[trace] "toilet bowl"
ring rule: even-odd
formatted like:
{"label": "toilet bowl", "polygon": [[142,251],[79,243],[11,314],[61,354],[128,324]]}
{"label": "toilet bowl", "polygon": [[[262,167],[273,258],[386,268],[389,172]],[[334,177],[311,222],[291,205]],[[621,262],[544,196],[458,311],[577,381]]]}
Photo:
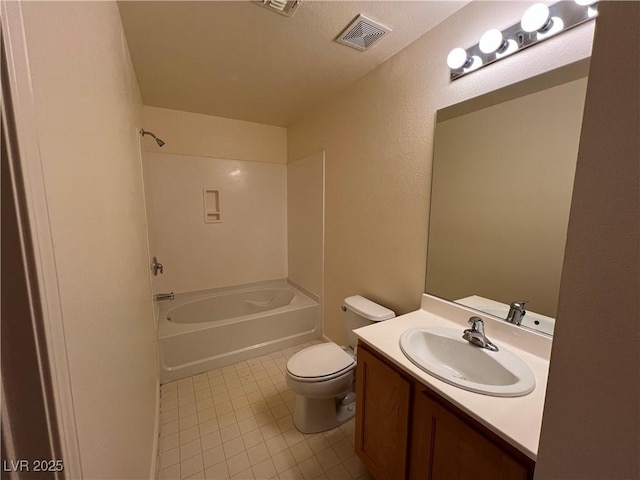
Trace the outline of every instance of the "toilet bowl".
{"label": "toilet bowl", "polygon": [[293,355],[287,363],[286,382],[290,389],[296,393],[296,397],[293,422],[297,429],[303,433],[315,433],[331,429],[351,419],[355,414],[355,398],[354,385],[356,361],[354,350],[358,339],[352,330],[380,321],[395,317],[394,312],[361,296],[353,296],[345,299],[343,307],[349,347],[341,347],[332,342],[324,343],[308,347]]}

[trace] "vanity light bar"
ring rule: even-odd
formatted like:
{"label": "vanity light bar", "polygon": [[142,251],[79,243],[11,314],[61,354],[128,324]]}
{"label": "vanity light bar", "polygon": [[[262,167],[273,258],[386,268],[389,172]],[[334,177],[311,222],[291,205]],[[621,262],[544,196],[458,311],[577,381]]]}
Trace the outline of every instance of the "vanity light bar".
{"label": "vanity light bar", "polygon": [[466,49],[458,47],[453,49],[447,57],[447,63],[450,68],[450,79],[455,80],[465,75],[558,34],[593,19],[597,16],[597,0],[575,0],[574,2],[566,1],[561,1],[550,6],[540,3],[533,4],[524,14],[521,21],[504,30],[491,29],[483,34],[478,44]]}

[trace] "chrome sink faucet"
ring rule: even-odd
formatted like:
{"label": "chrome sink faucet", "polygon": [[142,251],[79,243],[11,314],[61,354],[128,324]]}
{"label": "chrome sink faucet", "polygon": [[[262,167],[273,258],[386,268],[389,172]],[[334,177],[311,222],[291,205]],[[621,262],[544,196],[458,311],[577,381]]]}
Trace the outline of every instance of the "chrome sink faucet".
{"label": "chrome sink faucet", "polygon": [[467,323],[471,324],[471,328],[464,330],[462,337],[469,342],[479,347],[487,349],[491,351],[498,351],[498,347],[487,338],[484,333],[484,325],[483,320],[479,317],[474,316],[469,319]]}
{"label": "chrome sink faucet", "polygon": [[519,302],[514,302],[510,304],[510,309],[508,315],[506,319],[507,321],[516,325],[521,325],[522,320],[526,313],[524,306],[529,301],[521,301]]}

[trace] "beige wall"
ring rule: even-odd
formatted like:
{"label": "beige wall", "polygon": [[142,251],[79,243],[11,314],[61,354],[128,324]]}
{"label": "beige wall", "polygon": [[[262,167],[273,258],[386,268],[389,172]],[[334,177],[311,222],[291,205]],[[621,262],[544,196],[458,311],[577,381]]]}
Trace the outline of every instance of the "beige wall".
{"label": "beige wall", "polygon": [[426,292],[451,300],[477,295],[505,303],[528,300],[527,309],[552,317],[556,316],[560,280],[587,80],[583,78],[437,123],[435,143],[431,214],[430,219]]}
{"label": "beige wall", "polygon": [[80,453],[84,478],[149,478],[153,452],[157,374],[150,285],[146,259],[148,254],[138,136],[136,132],[140,113],[140,98],[115,2],[23,2],[23,9],[44,176],[57,271]]}
{"label": "beige wall", "polygon": [[451,83],[446,58],[450,48],[475,44],[485,30],[497,26],[509,26],[520,18],[526,6],[519,2],[475,2],[471,3],[330,101],[306,115],[288,128],[288,156],[291,161],[321,150],[325,151],[326,198],[325,251],[325,333],[337,342],[345,342],[340,306],[346,295],[362,294],[402,314],[418,308],[420,296],[424,289],[430,181],[435,113],[439,109],[589,56],[593,31],[593,21]]}
{"label": "beige wall", "polygon": [[637,36],[640,16],[640,5],[636,2],[601,2],[594,44],[571,210],[565,260],[561,284],[558,317],[554,338],[536,474],[536,479],[640,479],[640,250],[640,171],[639,65],[640,47]]}
{"label": "beige wall", "polygon": [[[146,203],[148,215],[150,251],[164,265],[164,274],[152,277],[154,292],[187,292],[287,277],[287,194],[286,165],[181,155],[144,153],[144,171]],[[220,189],[222,223],[204,223],[203,188]]]}
{"label": "beige wall", "polygon": [[322,296],[324,221],[324,153],[318,153],[293,162],[287,165],[287,216],[288,250],[288,275],[289,279],[304,287],[311,292],[318,296]]}
{"label": "beige wall", "polygon": [[143,147],[145,151],[188,155],[284,164],[287,163],[287,128],[244,121],[147,106],[143,106],[143,128],[151,131],[167,143],[161,149],[150,136],[143,138]]}

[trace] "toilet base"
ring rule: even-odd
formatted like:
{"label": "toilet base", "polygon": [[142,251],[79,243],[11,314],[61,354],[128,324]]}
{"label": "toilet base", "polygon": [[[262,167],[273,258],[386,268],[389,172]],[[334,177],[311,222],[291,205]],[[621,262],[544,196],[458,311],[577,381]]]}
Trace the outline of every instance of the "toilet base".
{"label": "toilet base", "polygon": [[355,393],[352,392],[342,398],[315,399],[296,395],[295,405],[293,419],[294,424],[299,431],[306,434],[316,433],[326,431],[336,427],[352,419],[355,415]]}

